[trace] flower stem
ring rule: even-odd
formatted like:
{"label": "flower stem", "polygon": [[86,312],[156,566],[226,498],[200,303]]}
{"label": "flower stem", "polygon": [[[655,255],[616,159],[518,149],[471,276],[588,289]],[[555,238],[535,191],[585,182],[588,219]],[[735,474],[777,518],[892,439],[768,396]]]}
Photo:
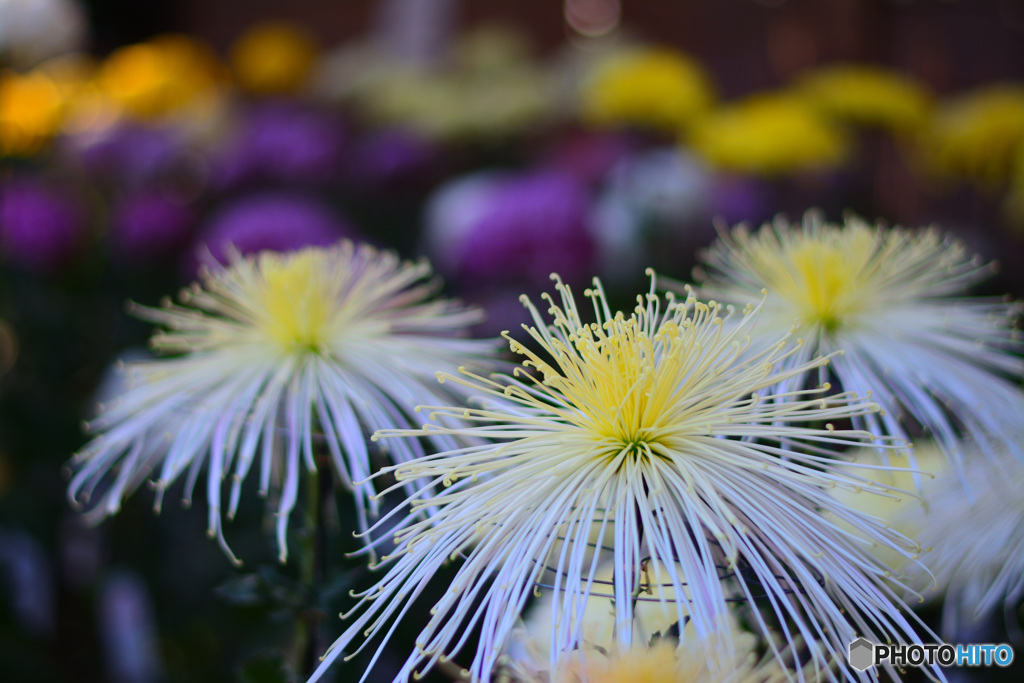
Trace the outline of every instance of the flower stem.
{"label": "flower stem", "polygon": [[328,476],[319,476],[325,472],[325,467],[321,472],[311,471],[307,476],[305,512],[303,518],[303,529],[298,560],[299,568],[299,580],[303,589],[305,604],[296,611],[294,636],[291,651],[291,658],[294,669],[303,679],[313,672],[324,645],[320,625],[322,613],[316,603],[323,574],[325,531],[323,523],[323,502],[325,493],[329,494],[330,482]]}

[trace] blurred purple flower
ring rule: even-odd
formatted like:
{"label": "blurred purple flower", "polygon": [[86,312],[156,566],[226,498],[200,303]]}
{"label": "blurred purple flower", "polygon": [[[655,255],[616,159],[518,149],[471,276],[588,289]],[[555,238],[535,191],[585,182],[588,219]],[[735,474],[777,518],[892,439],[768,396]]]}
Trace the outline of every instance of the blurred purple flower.
{"label": "blurred purple flower", "polygon": [[228,189],[250,183],[269,182],[287,182],[299,184],[322,183],[329,181],[339,171],[345,136],[342,126],[335,118],[294,103],[272,102],[257,106],[247,112],[236,133],[214,157],[211,166],[212,182],[220,190]]}
{"label": "blurred purple flower", "polygon": [[70,138],[71,151],[89,174],[114,175],[118,180],[136,184],[147,183],[185,164],[187,148],[180,132],[174,128],[125,123],[96,133],[87,133]]}
{"label": "blurred purple flower", "polygon": [[559,272],[566,281],[578,282],[590,275],[595,246],[587,225],[588,197],[582,185],[568,174],[542,173],[512,178],[500,184],[491,198],[490,206],[461,246],[461,275],[470,280],[495,279],[502,280],[521,278],[535,285],[547,286],[551,272]]}
{"label": "blurred purple flower", "polygon": [[608,172],[601,194],[594,204],[593,225],[599,247],[601,276],[610,282],[629,281],[649,266],[673,273],[695,250],[714,239],[715,233],[708,212],[708,197],[712,184],[708,171],[699,160],[674,146],[647,150],[624,158]]}
{"label": "blurred purple flower", "polygon": [[113,251],[124,260],[145,262],[164,257],[182,247],[187,241],[194,217],[193,212],[189,206],[169,199],[161,192],[148,191],[125,197],[113,210],[110,238]]}
{"label": "blurred purple flower", "polygon": [[6,577],[9,589],[6,593],[19,626],[35,636],[47,636],[53,634],[56,619],[55,600],[50,562],[42,545],[26,532],[19,530],[0,530],[0,578]]}
{"label": "blurred purple flower", "polygon": [[[256,195],[237,200],[225,206],[212,216],[197,238],[193,257],[205,258],[211,256],[217,261],[225,264],[228,245],[232,243],[243,255],[264,250],[291,251],[307,246],[324,246],[333,244],[343,238],[356,238],[356,231],[330,208],[315,200],[296,194],[279,192]],[[209,255],[203,255],[204,247],[209,249]],[[193,260],[190,274],[194,272],[195,260]]]}
{"label": "blurred purple flower", "polygon": [[745,221],[756,227],[762,222],[771,218],[771,207],[778,202],[772,196],[771,184],[759,178],[720,174],[715,176],[708,198],[710,213],[716,217],[720,217],[726,225],[735,225]]}
{"label": "blurred purple flower", "polygon": [[157,632],[151,598],[145,584],[136,574],[125,571],[114,571],[102,586],[98,599],[98,617],[101,639],[106,657],[108,680],[114,683],[146,683],[159,680],[162,667],[157,646]]}
{"label": "blurred purple flower", "polygon": [[6,259],[10,262],[30,270],[49,271],[65,263],[82,241],[86,227],[86,215],[77,201],[39,181],[24,179],[6,180],[0,193],[0,245]]}
{"label": "blurred purple flower", "polygon": [[374,190],[387,189],[402,183],[413,181],[431,167],[439,159],[439,151],[430,141],[412,131],[395,128],[372,132],[353,140],[345,155],[344,176],[348,183],[358,188]]}
{"label": "blurred purple flower", "polygon": [[504,176],[471,176],[443,188],[428,207],[428,249],[437,256],[438,267],[468,286],[484,286],[511,282],[531,287],[547,287],[551,272],[558,272],[566,282],[582,282],[592,276],[596,251],[588,220],[590,198],[583,184],[569,174],[547,171]]}
{"label": "blurred purple flower", "polygon": [[471,334],[478,338],[497,337],[504,331],[510,331],[515,338],[522,338],[522,325],[532,323],[529,313],[520,300],[520,296],[524,293],[523,286],[503,286],[497,284],[469,289],[460,297],[468,304],[479,308],[485,312],[485,318],[471,328]]}

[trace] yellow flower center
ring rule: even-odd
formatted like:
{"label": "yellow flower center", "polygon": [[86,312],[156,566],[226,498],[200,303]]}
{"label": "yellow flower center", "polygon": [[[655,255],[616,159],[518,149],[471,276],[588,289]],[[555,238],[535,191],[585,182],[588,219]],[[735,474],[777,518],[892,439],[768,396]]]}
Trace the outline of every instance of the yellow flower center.
{"label": "yellow flower center", "polygon": [[867,229],[851,229],[844,232],[822,233],[812,236],[796,235],[779,250],[777,245],[760,242],[753,258],[762,271],[768,292],[794,305],[803,324],[817,325],[830,333],[849,323],[851,318],[870,305],[870,263],[876,250],[875,232]]}
{"label": "yellow flower center", "polygon": [[696,391],[708,375],[696,367],[702,356],[701,347],[708,342],[708,319],[718,329],[717,309],[697,303],[693,317],[670,318],[655,325],[653,311],[638,308],[629,319],[619,313],[601,323],[573,325],[564,316],[559,323],[570,346],[553,337],[545,345],[553,357],[553,365],[517,344],[512,348],[528,357],[524,364],[536,366],[543,374],[543,382],[566,398],[566,407],[563,414],[567,421],[583,429],[610,450],[604,452],[616,457],[624,455],[649,459],[658,455],[664,438],[678,433],[680,421],[691,406],[679,397]]}
{"label": "yellow flower center", "polygon": [[576,340],[576,346],[581,358],[588,368],[590,376],[575,388],[592,391],[592,397],[581,396],[580,404],[590,415],[593,429],[599,436],[610,438],[638,452],[652,437],[663,407],[663,397],[652,391],[659,374],[654,372],[655,356],[655,341],[637,324],[637,320],[617,318],[606,323],[600,334],[593,334],[593,328],[582,329],[584,336]]}
{"label": "yellow flower center", "polygon": [[322,250],[308,249],[290,255],[264,253],[259,258],[259,269],[264,279],[258,293],[263,314],[259,327],[286,351],[305,349],[312,352],[320,352],[331,338],[337,319],[337,306],[340,280],[332,275],[327,253]]}

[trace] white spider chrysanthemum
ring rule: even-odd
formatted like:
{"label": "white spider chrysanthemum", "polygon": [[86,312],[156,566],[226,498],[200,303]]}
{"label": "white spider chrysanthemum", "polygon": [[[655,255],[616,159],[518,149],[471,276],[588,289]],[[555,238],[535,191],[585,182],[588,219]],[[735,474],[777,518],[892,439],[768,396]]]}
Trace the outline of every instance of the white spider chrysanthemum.
{"label": "white spider chrysanthemum", "polygon": [[[1024,477],[1024,465],[1004,452],[994,458],[975,459],[965,473],[968,485],[975,494],[973,501],[966,496],[957,477],[942,473],[923,491],[924,506],[912,506],[893,518],[893,526],[917,529],[922,546],[929,549],[921,561],[934,575],[934,586],[945,595],[944,632],[951,637],[955,634],[956,621],[960,615],[974,621],[984,618],[1003,605],[1012,628],[1013,611],[1024,596],[1024,490],[1020,487]],[[928,579],[920,577],[917,583],[924,585]]]}
{"label": "white spider chrysanthemum", "polygon": [[[725,619],[733,596],[770,603],[771,619],[756,618],[754,628],[784,633],[783,642],[824,642],[814,653],[814,665],[823,671],[858,633],[877,639],[917,639],[885,579],[885,570],[864,549],[877,542],[913,555],[915,545],[876,521],[835,502],[827,490],[838,485],[885,493],[883,488],[839,471],[836,448],[875,440],[870,433],[834,428],[830,422],[873,413],[879,406],[847,394],[827,396],[828,386],[783,397],[757,394],[825,363],[825,359],[779,370],[800,345],[786,333],[760,354],[746,353],[757,312],[750,306],[733,326],[717,305],[658,298],[653,289],[629,317],[611,311],[600,287],[591,292],[597,323],[584,324],[569,289],[559,283],[560,304],[549,298],[552,327],[524,297],[536,326],[526,328],[541,350],[535,352],[512,340],[511,349],[526,358],[513,377],[441,376],[494,396],[482,408],[431,407],[434,420],[457,416],[472,425],[459,428],[427,425],[420,431],[389,432],[383,436],[424,436],[435,433],[492,439],[495,443],[451,450],[382,470],[402,481],[421,479],[448,489],[433,496],[424,484],[398,534],[387,573],[353,610],[352,623],[330,649],[313,680],[359,637],[389,636],[439,568],[461,556],[463,560],[450,587],[434,607],[396,681],[454,656],[479,628],[479,645],[468,668],[473,680],[490,681],[495,661],[533,591],[544,584],[559,596],[549,632],[553,665],[579,642],[579,632],[564,615],[578,614],[588,600],[598,563],[612,556],[615,585],[600,589],[614,596],[616,643],[628,650],[633,640],[634,595],[645,561],[663,564],[670,595],[677,620],[689,617],[696,638],[729,643]],[[856,533],[840,531],[823,512],[854,525]],[[428,520],[417,515],[425,506],[435,510]]]}
{"label": "white spider chrysanthemum", "polygon": [[701,295],[740,305],[759,299],[763,287],[769,292],[760,316],[763,331],[782,331],[798,321],[807,344],[783,362],[793,368],[818,355],[844,350],[829,367],[845,392],[870,393],[888,412],[861,416],[854,425],[907,440],[907,422],[915,423],[933,435],[957,472],[962,475],[961,435],[973,437],[986,455],[1004,444],[1020,455],[1022,450],[1010,438],[1024,426],[1024,395],[1014,383],[1024,377],[1024,363],[1018,354],[1023,348],[1014,325],[1020,306],[1004,299],[964,297],[967,288],[991,274],[991,265],[969,258],[963,245],[933,229],[914,231],[874,227],[851,215],[843,226],[825,223],[818,214],[808,211],[801,226],[792,226],[780,218],[753,234],[742,226],[724,235],[706,254],[707,273],[699,273]]}
{"label": "white spider chrysanthemum", "polygon": [[[370,460],[364,435],[379,429],[409,427],[416,404],[453,399],[453,393],[438,387],[434,372],[484,358],[496,348],[492,342],[454,338],[478,319],[478,312],[444,299],[431,300],[437,288],[426,262],[403,262],[395,254],[344,241],[331,248],[309,248],[289,254],[266,252],[246,259],[234,252],[227,267],[216,266],[203,274],[203,282],[182,293],[180,306],[165,300],[161,309],[133,307],[137,316],[167,327],[152,338],[153,347],[174,357],[127,365],[129,388],[87,427],[98,435],[72,459],[71,500],[92,503],[95,516],[116,513],[123,499],[159,465],[155,480],[157,510],[166,488],[187,470],[184,498],[188,503],[201,469],[206,466],[209,532],[230,555],[222,533],[222,484],[230,476],[229,519],[236,513],[242,484],[255,460],[259,461],[261,494],[279,490],[277,532],[281,561],[286,560],[287,519],[297,500],[302,465],[314,472],[314,428],[322,432],[334,467],[346,485],[370,476]],[[417,443],[395,442],[389,452],[395,462],[404,462],[424,453]],[[365,507],[375,514],[376,506],[361,487],[354,487],[362,527],[366,528]],[[434,447],[454,448],[452,438],[439,434]]]}

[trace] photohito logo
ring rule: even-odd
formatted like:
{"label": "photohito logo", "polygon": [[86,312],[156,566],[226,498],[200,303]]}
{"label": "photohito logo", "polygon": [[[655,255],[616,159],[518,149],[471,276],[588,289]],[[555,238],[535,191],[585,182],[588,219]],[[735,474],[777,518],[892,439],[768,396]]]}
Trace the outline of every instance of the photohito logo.
{"label": "photohito logo", "polygon": [[937,664],[942,667],[959,666],[1009,666],[1014,658],[1014,650],[1009,644],[900,644],[896,643],[886,645],[873,643],[864,638],[859,638],[848,645],[848,660],[851,667],[859,671],[864,671],[870,667],[885,663],[895,666],[916,666]]}

